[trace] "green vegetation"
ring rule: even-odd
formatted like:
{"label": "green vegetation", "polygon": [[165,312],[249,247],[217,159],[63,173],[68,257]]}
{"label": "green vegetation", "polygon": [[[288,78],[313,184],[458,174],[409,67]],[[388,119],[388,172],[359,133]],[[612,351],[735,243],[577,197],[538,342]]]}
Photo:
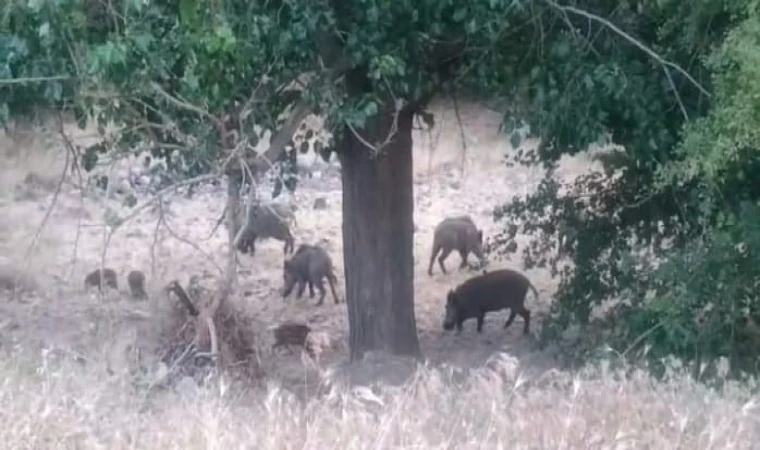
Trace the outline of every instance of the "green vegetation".
{"label": "green vegetation", "polygon": [[[311,111],[324,116],[334,140],[323,156],[335,149],[343,167],[345,225],[357,233],[343,233],[352,358],[370,350],[419,355],[413,305],[411,123],[433,95],[457,93],[501,98],[507,106],[504,125],[516,147],[523,141],[523,123],[542,141],[536,152],[517,152],[521,163],[554,166],[560,157],[584,151],[591,144],[612,142],[624,150],[601,156],[606,170],[581,178],[567,190],[548,177],[534,195],[506,200],[495,216],[534,238],[522,252],[527,265],[551,266],[561,281],[544,338],[553,339],[570,324],[589,325],[594,307],[609,297],[625,298],[631,306],[618,308],[601,323],[604,333],[584,333],[592,347],[604,342],[631,355],[644,348],[653,359],[670,354],[689,359],[729,355],[737,368],[751,367],[760,346],[751,344],[760,315],[756,291],[760,247],[756,150],[760,135],[760,22],[757,0],[647,0],[620,2],[592,0],[558,4],[550,0],[476,0],[465,4],[451,0],[257,1],[223,0],[119,1],[106,4],[92,0],[10,1],[0,10],[0,120],[28,115],[39,109],[73,110],[80,119],[94,114],[100,124],[115,120],[123,129],[110,145],[90,149],[81,157],[88,168],[102,151],[131,151],[143,144],[171,160],[170,170],[183,177],[211,172],[228,174],[232,189],[247,179],[246,165],[260,172],[270,161],[285,161],[296,149],[289,143],[301,120]],[[249,151],[263,136],[255,126],[275,133],[264,159]],[[502,252],[514,250],[509,231],[495,240]],[[572,267],[560,267],[561,258],[570,258]]]}

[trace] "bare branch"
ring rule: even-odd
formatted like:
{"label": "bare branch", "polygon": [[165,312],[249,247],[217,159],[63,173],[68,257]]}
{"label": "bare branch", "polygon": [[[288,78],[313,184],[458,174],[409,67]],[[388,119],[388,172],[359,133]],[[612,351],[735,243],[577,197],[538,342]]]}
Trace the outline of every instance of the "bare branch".
{"label": "bare branch", "polygon": [[[71,153],[67,151],[64,166],[49,208],[47,209],[42,221],[31,241],[24,256],[22,265],[23,269],[19,273],[13,285],[18,287],[21,279],[26,272],[28,268],[29,259],[38,242],[40,236],[57,204],[58,199],[70,165],[71,157]],[[63,118],[59,113],[59,132],[66,140],[63,124]],[[17,291],[14,287],[12,297],[15,299]]]}
{"label": "bare branch", "polygon": [[37,77],[24,77],[20,78],[0,79],[0,85],[11,85],[18,84],[35,83],[52,81],[56,81],[69,80],[73,78],[71,76],[59,75],[60,76]]}
{"label": "bare branch", "polygon": [[[311,109],[306,101],[302,100],[294,106],[290,115],[278,132],[271,137],[269,147],[263,154],[257,155],[252,166],[258,170],[265,169],[261,164],[266,161],[276,161],[279,157],[285,147],[292,138],[303,120],[311,113]],[[344,72],[350,68],[349,59],[344,54],[336,60],[334,65],[326,70],[325,75],[329,78],[330,85],[341,76]],[[300,91],[282,91],[286,88],[284,86],[277,92],[286,95],[296,96]]]}
{"label": "bare branch", "polygon": [[205,257],[204,258],[212,263],[219,272],[219,273],[223,275],[224,271],[217,263],[215,259],[196,244],[188,239],[181,236],[172,229],[166,219],[164,212],[163,199],[159,196],[159,217],[158,221],[164,226],[171,236],[180,241],[188,245]]}
{"label": "bare branch", "polygon": [[208,330],[210,341],[210,356],[213,358],[217,357],[219,354],[218,338],[216,328],[212,317],[205,317],[205,323]]}
{"label": "bare branch", "polygon": [[257,96],[266,81],[267,78],[277,60],[269,65],[266,71],[260,80],[258,84],[253,90],[247,101],[241,106],[239,115],[241,120],[245,120],[246,117],[250,114],[253,104],[257,102]]}
{"label": "bare branch", "polygon": [[379,154],[392,140],[395,136],[398,130],[398,117],[402,110],[406,105],[405,101],[401,99],[394,99],[394,105],[395,109],[393,115],[393,119],[388,133],[382,143],[375,145],[370,143],[360,135],[353,125],[347,122],[346,125],[358,140],[365,146],[372,151],[375,156]]}
{"label": "bare branch", "polygon": [[178,280],[174,280],[166,287],[166,291],[170,292],[174,292],[177,296],[180,302],[187,308],[190,315],[196,318],[200,314],[197,308],[193,304],[189,296],[184,289],[180,284]]}
{"label": "bare branch", "polygon": [[683,116],[684,116],[685,121],[689,122],[689,116],[676,87],[669,70],[668,67],[662,66],[670,85],[673,90],[675,97]]}
{"label": "bare branch", "polygon": [[466,161],[467,145],[466,138],[462,121],[459,108],[457,99],[456,92],[452,92],[452,96],[454,107],[455,114],[460,132],[460,136],[462,144],[462,177],[464,180],[465,174],[465,165]]}
{"label": "bare branch", "polygon": [[276,134],[271,137],[269,148],[263,154],[258,156],[254,165],[258,170],[260,166],[259,162],[267,160],[277,160],[285,147],[292,138],[301,123],[311,111],[306,102],[303,101],[295,106],[290,116]]}
{"label": "bare branch", "polygon": [[156,247],[159,241],[159,234],[161,223],[160,221],[156,221],[156,225],[154,229],[153,235],[153,239],[152,243],[150,247],[151,273],[151,278],[156,278]]}
{"label": "bare branch", "polygon": [[661,64],[672,68],[684,75],[698,90],[708,97],[713,96],[685,70],[677,64],[666,60],[650,48],[646,46],[636,39],[609,21],[595,14],[570,6],[563,6],[558,4],[551,0],[544,0],[551,6],[564,12],[570,12],[574,14],[582,16],[590,20],[593,20],[602,24],[622,37],[654,59]]}
{"label": "bare branch", "polygon": [[151,87],[166,100],[177,107],[198,114],[199,116],[207,118],[213,121],[216,126],[222,129],[222,124],[220,120],[206,111],[192,104],[173,96],[164,90],[159,84],[152,82]]}
{"label": "bare branch", "polygon": [[142,204],[134,208],[131,214],[129,214],[126,218],[122,219],[112,232],[128,221],[140,214],[144,210],[158,201],[159,198],[180,187],[187,185],[210,180],[217,178],[217,175],[213,174],[211,175],[204,175],[180,181],[173,184],[157,192],[153,197]]}
{"label": "bare branch", "polygon": [[[65,132],[61,134],[64,144],[71,155],[72,159],[72,174],[76,173],[78,180],[79,197],[80,207],[84,209],[85,194],[83,177],[81,169],[77,161],[79,156],[77,150],[68,135]],[[69,276],[70,280],[73,276],[78,257],[78,248],[81,236],[82,222],[83,220],[81,216],[77,220],[77,228],[73,247],[73,252]]]}

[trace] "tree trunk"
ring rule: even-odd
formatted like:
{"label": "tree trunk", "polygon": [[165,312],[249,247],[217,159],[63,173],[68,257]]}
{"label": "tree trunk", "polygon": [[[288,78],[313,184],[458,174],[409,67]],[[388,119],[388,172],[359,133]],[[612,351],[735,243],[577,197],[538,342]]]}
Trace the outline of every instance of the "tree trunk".
{"label": "tree trunk", "polygon": [[[361,360],[367,351],[380,351],[398,355],[421,357],[415,319],[414,302],[413,215],[412,124],[413,114],[408,108],[398,115],[397,132],[378,157],[347,128],[338,144],[337,151],[342,165],[344,262],[345,270],[346,296],[349,319],[349,337],[352,361]],[[384,142],[393,123],[393,111],[386,111],[369,120],[364,130],[359,131],[365,141],[374,144]]]}

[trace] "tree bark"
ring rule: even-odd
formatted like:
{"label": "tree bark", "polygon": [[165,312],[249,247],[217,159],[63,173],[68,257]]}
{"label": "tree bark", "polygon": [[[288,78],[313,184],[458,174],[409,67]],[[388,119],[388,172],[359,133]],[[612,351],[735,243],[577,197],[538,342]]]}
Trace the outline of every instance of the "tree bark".
{"label": "tree bark", "polygon": [[[377,155],[356,137],[351,130],[346,129],[337,145],[337,150],[342,166],[344,263],[345,269],[346,296],[349,320],[349,335],[351,361],[361,360],[368,350],[421,358],[415,318],[414,303],[413,214],[412,126],[413,112],[408,107],[397,116],[397,131],[391,142]],[[385,110],[369,120],[364,129],[359,131],[365,141],[375,144],[384,142],[393,124],[394,111]]]}

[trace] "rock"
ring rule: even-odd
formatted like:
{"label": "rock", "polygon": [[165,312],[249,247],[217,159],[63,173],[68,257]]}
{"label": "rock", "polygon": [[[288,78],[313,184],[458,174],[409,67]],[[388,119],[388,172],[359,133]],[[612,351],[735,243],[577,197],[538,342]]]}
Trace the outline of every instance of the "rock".
{"label": "rock", "polygon": [[324,197],[319,197],[315,199],[313,207],[314,210],[323,210],[327,209],[327,205],[326,200]]}

